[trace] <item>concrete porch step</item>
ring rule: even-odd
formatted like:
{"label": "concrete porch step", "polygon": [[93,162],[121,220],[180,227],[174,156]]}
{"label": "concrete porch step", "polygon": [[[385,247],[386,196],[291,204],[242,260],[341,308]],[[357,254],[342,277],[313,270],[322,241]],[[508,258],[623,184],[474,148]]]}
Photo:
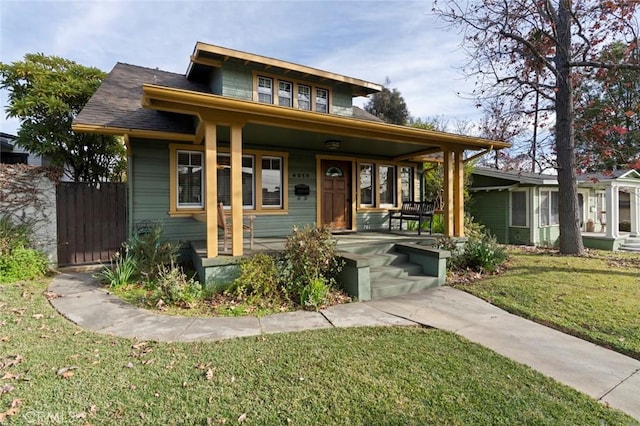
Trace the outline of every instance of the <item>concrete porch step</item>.
{"label": "concrete porch step", "polygon": [[406,254],[394,252],[389,253],[373,254],[369,255],[365,255],[369,261],[370,267],[393,266],[404,265],[408,263],[409,256]]}
{"label": "concrete porch step", "polygon": [[390,297],[417,292],[439,286],[437,277],[421,276],[408,276],[403,278],[388,278],[372,280],[371,283],[371,298],[372,300]]}
{"label": "concrete porch step", "polygon": [[372,281],[379,280],[383,280],[386,278],[402,278],[410,276],[418,276],[422,275],[422,267],[419,265],[407,262],[408,263],[401,263],[393,265],[387,265],[372,267],[370,269],[370,278]]}
{"label": "concrete porch step", "polygon": [[625,241],[620,247],[619,250],[624,251],[640,252],[640,237],[628,237]]}

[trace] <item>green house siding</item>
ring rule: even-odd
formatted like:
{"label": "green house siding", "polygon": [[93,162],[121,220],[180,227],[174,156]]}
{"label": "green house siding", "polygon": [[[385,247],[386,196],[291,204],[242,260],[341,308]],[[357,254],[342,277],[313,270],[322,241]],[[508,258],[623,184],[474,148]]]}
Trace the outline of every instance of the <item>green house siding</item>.
{"label": "green house siding", "polygon": [[483,192],[481,196],[472,195],[473,202],[470,204],[469,211],[476,221],[485,226],[489,232],[495,236],[499,243],[509,243],[509,191],[491,191],[489,192]]}
{"label": "green house siding", "polygon": [[531,231],[529,227],[509,227],[508,230],[509,240],[509,244],[520,245],[530,245],[531,241],[530,234],[531,236]]}
{"label": "green house siding", "polygon": [[350,116],[352,115],[352,93],[345,88],[336,87],[333,91],[332,104],[332,110],[333,114],[339,115]]}
{"label": "green house siding", "polygon": [[234,61],[229,61],[224,63],[224,68],[222,74],[222,95],[229,97],[247,100],[253,100],[253,77],[252,70],[244,65],[242,62]]}
{"label": "green house siding", "polygon": [[173,241],[185,241],[203,239],[205,234],[205,224],[190,218],[173,218],[168,215],[169,209],[169,143],[165,141],[132,139],[130,142],[133,153],[133,158],[131,167],[132,173],[128,182],[132,197],[133,204],[130,209],[131,221],[135,229],[135,224],[143,220],[150,220],[163,223],[166,238]]}

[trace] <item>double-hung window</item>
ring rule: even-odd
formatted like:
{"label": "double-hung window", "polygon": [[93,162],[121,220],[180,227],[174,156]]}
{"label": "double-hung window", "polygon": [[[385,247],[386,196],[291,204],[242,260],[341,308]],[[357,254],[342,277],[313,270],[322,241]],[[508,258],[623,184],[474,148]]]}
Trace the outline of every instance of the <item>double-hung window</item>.
{"label": "double-hung window", "polygon": [[396,179],[395,166],[385,165],[380,165],[379,168],[380,196],[380,207],[391,207],[396,205],[396,199],[397,195],[396,193],[397,183]]}
{"label": "double-hung window", "polygon": [[204,177],[203,168],[203,153],[200,151],[194,151],[178,150],[177,155],[177,208],[201,208],[204,206],[203,201],[203,181]]}
{"label": "double-hung window", "polygon": [[273,102],[273,79],[268,77],[258,76],[258,102],[272,104]]}
{"label": "double-hung window", "polygon": [[367,163],[360,163],[360,206],[368,206],[370,207],[375,206],[375,168],[373,164]]}
{"label": "double-hung window", "polygon": [[[230,206],[231,202],[231,163],[230,154],[223,153],[219,153],[217,157],[217,173],[218,201],[222,201],[224,206]],[[243,209],[254,209],[254,178],[255,174],[254,165],[254,155],[242,155],[242,187]]]}
{"label": "double-hung window", "polygon": [[298,108],[304,110],[311,111],[311,87],[306,85],[297,85],[297,98]]}
{"label": "double-hung window", "polygon": [[283,81],[279,81],[278,84],[279,89],[278,90],[278,106],[293,107],[292,91],[293,93],[293,85],[291,82]]}
{"label": "double-hung window", "polygon": [[281,157],[262,156],[261,166],[261,185],[262,207],[281,207],[283,204],[283,196],[282,192],[283,180],[283,162]]}
{"label": "double-hung window", "polygon": [[329,93],[327,89],[316,88],[316,95],[315,108],[316,112],[328,113],[329,109]]}
{"label": "double-hung window", "polygon": [[402,166],[400,167],[401,181],[401,201],[410,201],[414,200],[413,185],[413,167]]}
{"label": "double-hung window", "polygon": [[540,226],[550,226],[559,224],[559,196],[557,191],[544,190],[540,192]]}
{"label": "double-hung window", "polygon": [[520,190],[510,192],[510,226],[515,227],[527,227],[527,191]]}

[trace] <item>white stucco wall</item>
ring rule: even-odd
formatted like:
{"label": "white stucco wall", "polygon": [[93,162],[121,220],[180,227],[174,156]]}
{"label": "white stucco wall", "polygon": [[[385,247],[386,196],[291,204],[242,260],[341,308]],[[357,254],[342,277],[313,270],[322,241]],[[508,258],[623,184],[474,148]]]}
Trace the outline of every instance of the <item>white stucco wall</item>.
{"label": "white stucco wall", "polygon": [[52,264],[57,264],[57,229],[56,206],[56,179],[49,174],[45,169],[21,165],[0,165],[0,216],[9,216],[13,223],[28,223],[32,228],[32,240],[36,248],[46,254]]}

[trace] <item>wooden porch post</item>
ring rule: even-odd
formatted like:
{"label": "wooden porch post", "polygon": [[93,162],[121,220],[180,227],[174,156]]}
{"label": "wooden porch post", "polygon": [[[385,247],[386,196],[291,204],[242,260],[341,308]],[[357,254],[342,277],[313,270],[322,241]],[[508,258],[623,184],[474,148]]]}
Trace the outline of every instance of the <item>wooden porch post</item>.
{"label": "wooden porch post", "polygon": [[232,256],[243,256],[243,207],[242,184],[242,125],[237,123],[233,123],[230,128],[231,183],[231,216],[232,238]]}
{"label": "wooden porch post", "polygon": [[449,151],[443,151],[444,167],[444,220],[445,236],[450,237],[454,236],[455,229],[454,226],[454,182],[453,152]]}
{"label": "wooden porch post", "polygon": [[463,151],[456,151],[454,161],[454,187],[453,189],[455,201],[454,210],[454,235],[458,237],[464,237],[464,174],[463,155]]}
{"label": "wooden porch post", "polygon": [[216,124],[207,122],[205,126],[205,196],[207,256],[210,257],[218,257],[218,234],[217,211],[217,151]]}

